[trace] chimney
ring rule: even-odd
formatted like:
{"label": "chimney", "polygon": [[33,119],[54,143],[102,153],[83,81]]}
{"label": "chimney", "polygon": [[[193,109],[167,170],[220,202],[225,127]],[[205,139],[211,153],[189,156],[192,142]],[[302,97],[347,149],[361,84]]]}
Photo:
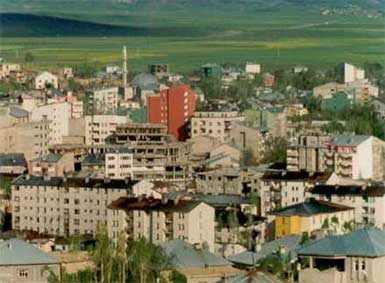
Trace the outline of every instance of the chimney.
{"label": "chimney", "polygon": [[44,181],[50,181],[51,180],[51,176],[47,175],[44,175],[43,178]]}
{"label": "chimney", "polygon": [[85,179],[85,183],[88,184],[90,180],[89,176],[86,176]]}
{"label": "chimney", "polygon": [[30,175],[28,174],[25,175],[25,180],[30,180]]}
{"label": "chimney", "polygon": [[122,73],[123,77],[123,88],[126,88],[127,86],[127,53],[126,46],[123,46],[123,58],[122,67],[123,75]]}
{"label": "chimney", "polygon": [[168,202],[168,197],[163,197],[162,200],[162,204],[167,204]]}

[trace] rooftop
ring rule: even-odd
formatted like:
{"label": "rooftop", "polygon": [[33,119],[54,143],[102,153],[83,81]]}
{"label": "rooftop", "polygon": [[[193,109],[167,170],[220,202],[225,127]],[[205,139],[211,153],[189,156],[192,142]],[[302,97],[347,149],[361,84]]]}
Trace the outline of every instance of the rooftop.
{"label": "rooftop", "polygon": [[298,255],[307,256],[312,255],[317,256],[328,256],[332,257],[341,256],[350,256],[373,257],[378,257],[385,256],[385,231],[372,228],[370,229],[363,229],[355,231],[349,234],[336,236],[330,236],[304,246],[298,250]]}
{"label": "rooftop", "polygon": [[338,135],[340,136],[336,136],[333,140],[333,144],[339,145],[343,145],[356,146],[362,143],[371,137],[372,136],[366,135]]}
{"label": "rooftop", "polygon": [[132,180],[115,180],[103,179],[85,178],[73,177],[69,178],[57,177],[45,177],[26,175],[21,175],[13,181],[13,185],[24,186],[44,186],[67,187],[91,188],[120,189],[129,189],[139,181]]}
{"label": "rooftop", "polygon": [[325,185],[316,185],[309,191],[313,194],[326,195],[355,195],[364,196],[377,197],[381,197],[385,195],[385,184],[361,185]]}
{"label": "rooftop", "polygon": [[5,265],[22,265],[45,264],[60,264],[60,259],[50,256],[32,245],[24,241],[19,239],[14,238],[0,243],[0,266]]}
{"label": "rooftop", "polygon": [[197,267],[205,268],[209,267],[230,266],[230,262],[221,257],[217,256],[206,249],[202,248],[198,248],[188,243],[178,239],[179,240],[174,240],[163,243],[161,246],[166,254],[172,258],[173,264],[176,268]]}
{"label": "rooftop", "polygon": [[295,181],[295,180],[318,181],[325,181],[330,177],[330,173],[321,173],[319,172],[311,173],[304,171],[298,171],[300,172],[282,170],[278,169],[279,170],[267,170],[264,174],[262,178],[262,179],[267,180],[290,180]]}
{"label": "rooftop", "polygon": [[0,153],[0,166],[27,166],[27,163],[25,159],[24,154],[20,153]]}
{"label": "rooftop", "polygon": [[342,211],[352,210],[354,208],[350,207],[320,200],[310,199],[308,201],[290,206],[270,212],[271,215],[282,216],[302,216],[306,217],[319,214],[334,213]]}
{"label": "rooftop", "polygon": [[129,197],[120,197],[120,198],[112,202],[109,206],[110,209],[138,210],[146,210],[169,211],[180,211],[189,212],[203,202],[201,201],[187,200],[181,199],[179,200],[175,199],[171,200],[165,199],[143,198]]}
{"label": "rooftop", "polygon": [[60,154],[49,153],[49,154],[42,156],[41,156],[37,158],[32,160],[34,162],[40,162],[55,163],[59,161],[62,157],[62,155]]}
{"label": "rooftop", "polygon": [[228,260],[236,264],[255,266],[258,261],[277,252],[280,248],[284,248],[287,254],[295,252],[300,246],[301,236],[299,235],[288,235],[273,241],[267,242],[263,244],[261,250],[257,252],[245,251],[239,254],[235,255],[229,257]]}

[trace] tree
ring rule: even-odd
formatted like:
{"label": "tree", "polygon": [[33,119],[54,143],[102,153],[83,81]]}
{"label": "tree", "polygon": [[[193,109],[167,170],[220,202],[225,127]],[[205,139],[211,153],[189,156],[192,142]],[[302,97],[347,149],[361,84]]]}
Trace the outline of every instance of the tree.
{"label": "tree", "polygon": [[161,248],[149,242],[145,238],[141,238],[137,240],[129,240],[127,248],[128,269],[132,278],[133,282],[142,283],[156,283],[161,277],[160,273],[162,269],[171,268],[170,263],[166,255],[163,254]]}
{"label": "tree", "polygon": [[6,198],[9,199],[10,199],[11,195],[12,179],[12,178],[2,175],[0,175],[0,189],[2,189]]}
{"label": "tree", "polygon": [[34,58],[33,54],[29,51],[27,52],[26,52],[24,57],[24,61],[27,63],[33,62],[35,58]]}
{"label": "tree", "polygon": [[97,282],[103,283],[107,283],[111,282],[111,275],[113,260],[113,248],[112,244],[109,240],[107,227],[103,224],[97,226],[96,240],[96,244],[95,248],[91,253],[93,261],[96,267],[97,271],[95,275]]}
{"label": "tree", "polygon": [[287,154],[286,152],[288,147],[288,143],[285,138],[279,137],[274,137],[272,138],[267,140],[266,144],[265,145],[265,149],[262,163],[285,163]]}

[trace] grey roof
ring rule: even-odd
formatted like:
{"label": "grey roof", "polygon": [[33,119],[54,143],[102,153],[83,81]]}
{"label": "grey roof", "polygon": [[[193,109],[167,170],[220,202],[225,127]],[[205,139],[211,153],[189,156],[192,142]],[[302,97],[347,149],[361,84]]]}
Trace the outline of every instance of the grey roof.
{"label": "grey roof", "polygon": [[142,90],[154,90],[158,89],[158,82],[156,78],[156,77],[151,74],[145,73],[141,73],[137,75],[136,75],[132,81],[132,85],[141,89]]}
{"label": "grey roof", "polygon": [[0,166],[27,166],[27,163],[23,153],[10,153],[8,154],[4,153],[0,153]]}
{"label": "grey roof", "polygon": [[247,204],[249,201],[248,199],[242,196],[238,195],[220,194],[216,195],[198,194],[194,194],[194,199],[203,201],[212,206],[217,207],[225,206],[225,207],[233,205]]}
{"label": "grey roof", "polygon": [[32,160],[34,162],[40,162],[55,163],[59,161],[62,157],[62,155],[60,154],[49,153],[49,154],[42,156],[39,157]]}
{"label": "grey roof", "polygon": [[335,256],[352,256],[375,257],[385,256],[385,231],[372,228],[370,229],[363,229],[355,231],[349,234],[336,236],[330,236],[307,245],[298,250],[298,256],[304,255]]}
{"label": "grey roof", "polygon": [[263,244],[261,249],[259,252],[245,251],[239,254],[228,257],[228,260],[234,263],[246,265],[255,266],[257,262],[261,259],[266,257],[272,255],[280,250],[280,248],[284,248],[285,254],[289,254],[296,255],[296,250],[300,248],[301,235],[288,235],[273,241],[267,242]]}
{"label": "grey roof", "polygon": [[252,271],[246,274],[240,274],[230,278],[225,281],[228,283],[284,283],[284,282],[273,275],[262,272],[261,272]]}
{"label": "grey roof", "polygon": [[17,107],[11,106],[9,111],[9,115],[14,117],[17,118],[24,118],[28,117],[29,113],[29,112],[21,108]]}
{"label": "grey roof", "polygon": [[59,264],[61,260],[53,256],[47,254],[30,244],[24,241],[19,239],[14,238],[0,243],[0,266],[5,265],[18,265],[41,264]]}
{"label": "grey roof", "polygon": [[103,154],[89,154],[85,156],[82,162],[82,165],[104,165],[105,163],[105,155]]}
{"label": "grey roof", "polygon": [[342,211],[351,210],[354,208],[342,205],[320,200],[310,199],[304,202],[289,206],[270,212],[271,215],[282,216],[305,216],[305,217],[319,214],[334,213]]}
{"label": "grey roof", "polygon": [[228,261],[221,257],[217,256],[209,251],[205,249],[200,249],[196,248],[192,245],[182,240],[178,239],[163,243],[161,246],[166,254],[171,258],[173,265],[180,268],[191,267],[204,267],[225,266],[229,266],[231,265]]}
{"label": "grey roof", "polygon": [[333,143],[337,145],[349,145],[356,146],[362,143],[371,137],[368,135],[339,135],[334,138]]}

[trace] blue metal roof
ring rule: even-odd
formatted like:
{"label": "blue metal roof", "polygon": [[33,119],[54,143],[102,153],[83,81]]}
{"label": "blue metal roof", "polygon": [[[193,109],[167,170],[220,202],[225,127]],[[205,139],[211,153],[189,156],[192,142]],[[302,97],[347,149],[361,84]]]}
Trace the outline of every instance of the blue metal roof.
{"label": "blue metal roof", "polygon": [[44,264],[58,264],[61,262],[59,258],[49,255],[32,245],[24,241],[19,239],[14,238],[0,243],[0,266],[5,265],[21,265]]}
{"label": "blue metal roof", "polygon": [[301,256],[311,255],[326,256],[352,256],[375,257],[385,256],[385,231],[374,229],[364,229],[358,230],[346,235],[334,236],[330,236],[307,245],[298,250],[298,255]]}

